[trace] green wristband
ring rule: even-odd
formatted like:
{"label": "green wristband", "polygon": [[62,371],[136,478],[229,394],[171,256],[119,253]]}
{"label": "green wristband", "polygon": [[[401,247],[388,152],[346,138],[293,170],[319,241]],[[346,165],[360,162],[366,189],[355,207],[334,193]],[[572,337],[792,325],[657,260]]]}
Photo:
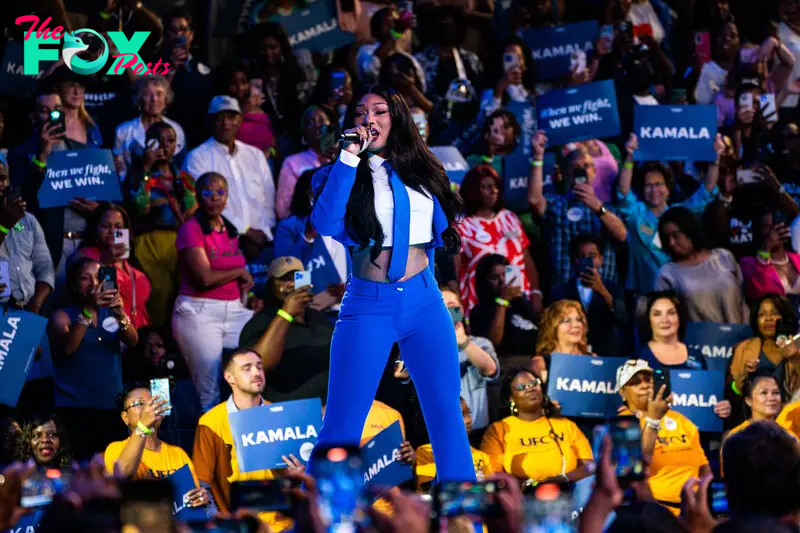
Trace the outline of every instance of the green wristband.
{"label": "green wristband", "polygon": [[510,302],[508,300],[498,297],[495,299],[495,303],[504,307],[508,307],[510,306]]}

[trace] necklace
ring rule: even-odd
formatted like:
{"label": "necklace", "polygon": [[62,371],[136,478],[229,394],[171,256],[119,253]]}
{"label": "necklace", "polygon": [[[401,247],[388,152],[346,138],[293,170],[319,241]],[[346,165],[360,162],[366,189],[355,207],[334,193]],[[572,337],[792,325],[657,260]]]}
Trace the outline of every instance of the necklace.
{"label": "necklace", "polygon": [[788,264],[789,260],[788,256],[785,255],[783,259],[781,260],[771,259],[771,263],[774,265],[779,266],[783,266],[787,264]]}

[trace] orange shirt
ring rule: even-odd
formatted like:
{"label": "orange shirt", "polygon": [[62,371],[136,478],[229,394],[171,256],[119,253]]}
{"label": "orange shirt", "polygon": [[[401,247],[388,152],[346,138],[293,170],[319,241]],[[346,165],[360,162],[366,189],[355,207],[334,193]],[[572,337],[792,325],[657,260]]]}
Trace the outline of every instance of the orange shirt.
{"label": "orange shirt", "polygon": [[[158,451],[144,449],[141,460],[136,471],[130,479],[135,480],[165,479],[183,466],[188,464],[196,485],[199,486],[193,463],[184,450],[179,447],[171,445],[162,441]],[[104,460],[108,474],[113,476],[114,466],[128,442],[135,437],[130,437],[126,440],[113,442],[108,445],[104,453]]]}
{"label": "orange shirt", "polygon": [[800,441],[800,402],[794,402],[784,406],[776,420],[776,423],[785,429],[796,438]]}

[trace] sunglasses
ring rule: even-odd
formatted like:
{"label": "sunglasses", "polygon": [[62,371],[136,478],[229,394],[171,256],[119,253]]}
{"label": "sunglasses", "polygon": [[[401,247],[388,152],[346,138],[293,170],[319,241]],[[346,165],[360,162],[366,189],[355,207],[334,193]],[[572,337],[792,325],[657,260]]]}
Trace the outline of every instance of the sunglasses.
{"label": "sunglasses", "polygon": [[517,385],[511,388],[514,392],[523,392],[527,390],[530,390],[541,387],[542,381],[538,378],[534,378],[532,382]]}
{"label": "sunglasses", "polygon": [[221,188],[215,191],[208,189],[202,191],[203,198],[207,200],[210,199],[215,195],[221,198],[227,196],[227,191]]}

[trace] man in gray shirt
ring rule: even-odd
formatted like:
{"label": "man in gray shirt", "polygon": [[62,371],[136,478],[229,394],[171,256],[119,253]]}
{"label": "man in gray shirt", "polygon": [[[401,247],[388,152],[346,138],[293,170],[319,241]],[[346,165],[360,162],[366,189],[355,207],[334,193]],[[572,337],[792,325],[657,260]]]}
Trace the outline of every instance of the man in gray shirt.
{"label": "man in gray shirt", "polygon": [[[41,226],[34,216],[26,212],[26,205],[19,193],[10,187],[8,164],[4,155],[0,154],[0,263],[6,263],[8,277],[0,281],[9,285],[0,295],[0,303],[9,302],[39,315],[54,286],[54,266]],[[5,266],[0,266],[0,275],[5,275]]]}

